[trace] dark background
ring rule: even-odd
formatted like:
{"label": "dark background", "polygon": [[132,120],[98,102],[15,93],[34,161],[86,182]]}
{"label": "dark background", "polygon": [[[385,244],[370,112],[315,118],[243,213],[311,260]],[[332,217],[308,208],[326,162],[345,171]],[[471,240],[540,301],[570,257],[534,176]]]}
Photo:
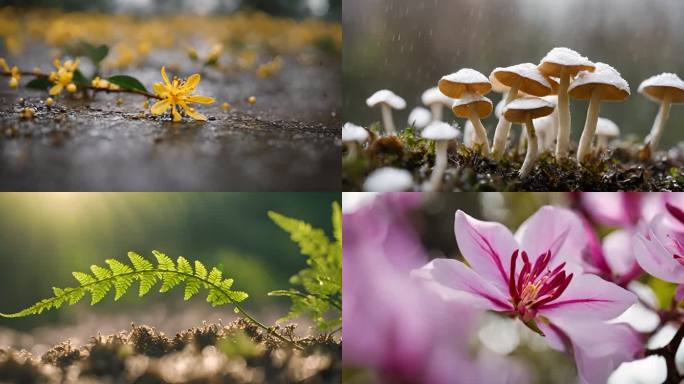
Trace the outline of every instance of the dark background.
{"label": "dark background", "polygon": [[[440,0],[418,1],[396,0],[345,0],[343,22],[345,34],[343,64],[345,120],[365,125],[380,120],[380,112],[366,108],[365,99],[378,89],[389,88],[407,100],[407,109],[395,115],[395,121],[405,124],[409,111],[420,102],[420,95],[425,89],[435,86],[440,77],[464,67],[474,68],[487,75],[496,67],[528,62],[538,63],[551,48],[566,46],[576,50],[594,62],[602,61],[614,66],[631,85],[632,95],[625,103],[603,103],[600,116],[614,120],[624,133],[637,134],[641,140],[650,129],[659,106],[637,93],[640,82],[653,75],[663,72],[674,72],[684,77],[684,5],[681,0],[554,0]],[[663,143],[684,139],[684,109],[673,105]],[[572,99],[573,140],[578,140],[586,114],[587,102]],[[484,122],[491,130],[496,123],[493,115]],[[487,96],[497,103],[500,99],[499,94],[491,93]]]}

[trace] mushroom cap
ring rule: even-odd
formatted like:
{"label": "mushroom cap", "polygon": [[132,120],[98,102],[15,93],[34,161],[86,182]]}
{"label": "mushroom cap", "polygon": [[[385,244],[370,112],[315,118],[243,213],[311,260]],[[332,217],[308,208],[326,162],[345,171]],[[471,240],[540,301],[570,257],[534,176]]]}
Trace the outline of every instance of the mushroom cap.
{"label": "mushroom cap", "polygon": [[502,85],[509,89],[519,83],[519,91],[536,96],[545,96],[551,94],[553,89],[546,77],[542,74],[534,64],[530,63],[525,63],[503,68],[499,67],[493,70],[489,78],[493,85],[498,87]]}
{"label": "mushroom cap", "polygon": [[485,75],[475,70],[468,68],[464,68],[454,73],[447,75],[441,78],[438,84],[439,90],[445,95],[454,99],[459,98],[465,93],[468,92],[476,93],[480,95],[483,95],[491,91],[492,85]]}
{"label": "mushroom cap", "polygon": [[452,106],[452,111],[457,117],[464,118],[470,117],[469,106],[472,106],[479,118],[484,118],[490,115],[493,109],[493,104],[491,100],[477,93],[464,93],[461,98],[455,100]]}
{"label": "mushroom cap", "polygon": [[592,93],[596,90],[600,91],[600,99],[606,101],[620,101],[626,99],[630,94],[630,88],[628,82],[621,77],[620,73],[608,64],[597,62],[594,72],[581,71],[568,88],[569,95],[578,99],[586,100],[592,98]]}
{"label": "mushroom cap", "polygon": [[361,143],[365,142],[369,139],[369,135],[368,131],[364,128],[356,125],[352,123],[344,123],[342,130],[342,140],[344,143],[355,142]]}
{"label": "mushroom cap", "polygon": [[606,118],[599,117],[596,130],[596,135],[607,136],[605,137],[614,138],[619,137],[620,133],[620,129],[619,129],[618,125],[611,120]]}
{"label": "mushroom cap", "polygon": [[429,140],[439,141],[443,141],[454,140],[460,138],[461,134],[459,130],[448,123],[436,121],[437,122],[433,122],[424,129],[421,134],[422,137]]}
{"label": "mushroom cap", "polygon": [[553,48],[541,61],[538,67],[539,71],[545,75],[555,77],[560,77],[562,68],[565,67],[570,75],[574,76],[581,71],[593,71],[595,67],[593,63],[587,58],[583,56],[571,49],[563,47],[558,48]]}
{"label": "mushroom cap", "polygon": [[434,104],[440,103],[445,106],[450,107],[453,102],[453,99],[445,95],[440,91],[438,87],[434,87],[427,90],[422,94],[421,99],[422,103],[427,106]]}
{"label": "mushroom cap", "polygon": [[415,107],[411,112],[408,119],[408,124],[414,126],[419,129],[425,128],[432,120],[432,115],[431,111],[425,108],[421,107]]}
{"label": "mushroom cap", "polygon": [[517,99],[508,104],[504,111],[504,117],[512,123],[525,123],[528,118],[536,119],[545,116],[550,115],[553,111],[555,107],[553,103],[538,97],[530,96]]}
{"label": "mushroom cap", "polygon": [[364,191],[371,192],[399,192],[408,190],[413,187],[413,178],[410,172],[403,169],[388,167],[384,167],[374,171],[368,176],[363,185]]}
{"label": "mushroom cap", "polygon": [[394,109],[401,110],[406,108],[406,103],[404,99],[397,95],[393,92],[388,90],[381,90],[376,92],[370,97],[365,101],[368,107],[372,108],[378,105],[384,104],[389,106]]}
{"label": "mushroom cap", "polygon": [[642,82],[639,87],[638,92],[644,95],[653,101],[658,102],[662,102],[666,95],[670,95],[671,101],[673,103],[680,103],[684,102],[684,82],[675,73],[664,73],[650,77]]}

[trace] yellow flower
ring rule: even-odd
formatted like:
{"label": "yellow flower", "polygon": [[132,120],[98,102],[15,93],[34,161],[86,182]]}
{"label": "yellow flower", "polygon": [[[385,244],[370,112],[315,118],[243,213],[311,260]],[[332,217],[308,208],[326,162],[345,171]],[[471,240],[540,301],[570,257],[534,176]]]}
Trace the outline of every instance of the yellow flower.
{"label": "yellow flower", "polygon": [[10,69],[5,59],[1,57],[0,58],[0,67],[3,71],[4,72],[10,72]]}
{"label": "yellow flower", "polygon": [[11,79],[9,80],[9,84],[10,88],[17,88],[20,80],[21,79],[21,75],[17,66],[13,66],[11,70]]}
{"label": "yellow flower", "polygon": [[54,66],[57,68],[57,72],[51,72],[48,78],[56,84],[49,90],[49,95],[54,96],[59,95],[63,89],[67,88],[67,90],[75,92],[76,86],[72,83],[74,71],[76,70],[80,62],[78,58],[74,61],[70,60],[65,61],[63,65],[58,58],[53,61]]}
{"label": "yellow flower", "polygon": [[174,123],[181,121],[181,115],[178,110],[184,111],[190,117],[199,121],[207,121],[206,117],[189,106],[190,103],[205,104],[209,104],[214,103],[214,99],[207,96],[191,95],[201,80],[200,74],[193,74],[186,80],[175,78],[170,82],[164,67],[161,67],[161,73],[164,83],[155,83],[153,87],[155,93],[163,99],[154,104],[151,108],[152,115],[159,115],[171,108]]}

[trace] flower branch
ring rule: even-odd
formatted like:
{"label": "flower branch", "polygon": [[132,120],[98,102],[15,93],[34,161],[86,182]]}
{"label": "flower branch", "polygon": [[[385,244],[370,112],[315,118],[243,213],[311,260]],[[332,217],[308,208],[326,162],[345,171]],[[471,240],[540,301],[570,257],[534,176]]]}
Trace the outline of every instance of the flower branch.
{"label": "flower branch", "polygon": [[667,368],[667,375],[664,384],[678,384],[682,381],[683,377],[677,369],[675,357],[684,337],[684,324],[682,324],[670,342],[666,345],[660,348],[646,350],[645,356],[660,356],[665,359]]}

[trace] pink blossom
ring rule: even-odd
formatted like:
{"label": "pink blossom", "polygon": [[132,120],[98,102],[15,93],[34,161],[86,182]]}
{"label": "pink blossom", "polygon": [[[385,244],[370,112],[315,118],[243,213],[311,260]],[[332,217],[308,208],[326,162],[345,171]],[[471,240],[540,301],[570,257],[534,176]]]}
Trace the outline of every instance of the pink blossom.
{"label": "pink blossom", "polygon": [[636,302],[636,295],[595,275],[583,273],[578,262],[588,241],[582,222],[576,214],[566,209],[548,206],[542,208],[522,225],[515,236],[502,224],[477,220],[460,211],[456,212],[455,233],[459,248],[468,264],[453,259],[436,259],[414,272],[415,276],[426,281],[443,299],[465,301],[476,307],[494,311],[518,318],[531,328],[542,334],[553,348],[571,352],[575,359],[581,381],[587,383],[604,383],[609,375],[621,362],[634,359],[641,351],[642,347],[636,333],[628,325],[608,323]]}
{"label": "pink blossom", "polygon": [[[481,311],[463,304],[447,302],[435,296],[420,282],[411,279],[405,265],[419,258],[423,265],[428,258],[402,214],[388,207],[398,201],[395,195],[386,200],[382,195],[369,206],[344,216],[343,235],[344,239],[343,258],[343,337],[344,341],[343,358],[345,365],[374,368],[383,383],[409,382],[437,384],[480,383],[527,383],[526,377],[517,366],[502,358],[494,359],[483,354],[472,356],[472,338],[477,332]],[[411,256],[405,259],[396,253],[408,252]]]}

